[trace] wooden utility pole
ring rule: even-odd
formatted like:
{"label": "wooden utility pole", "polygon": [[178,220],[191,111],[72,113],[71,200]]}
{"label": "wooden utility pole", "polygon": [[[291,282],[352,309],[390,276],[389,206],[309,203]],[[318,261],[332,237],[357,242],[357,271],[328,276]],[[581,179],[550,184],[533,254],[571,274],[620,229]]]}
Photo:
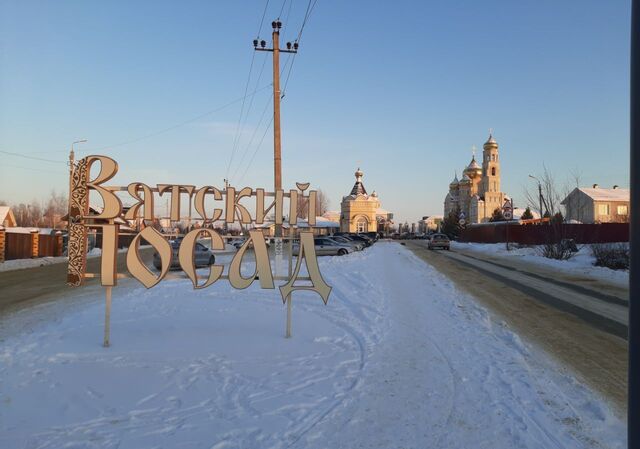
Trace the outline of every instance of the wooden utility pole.
{"label": "wooden utility pole", "polygon": [[[281,22],[278,20],[272,22],[272,48],[266,48],[266,40],[254,39],[253,43],[255,51],[269,51],[273,53],[273,101],[274,113],[273,117],[274,139],[274,193],[282,188],[281,157],[281,138],[280,105],[281,96],[280,85],[280,73],[279,56],[281,52],[288,53],[297,53],[298,43],[287,42],[286,49],[279,49],[279,32],[282,26]],[[276,224],[275,229],[275,237],[282,237],[282,224]]]}

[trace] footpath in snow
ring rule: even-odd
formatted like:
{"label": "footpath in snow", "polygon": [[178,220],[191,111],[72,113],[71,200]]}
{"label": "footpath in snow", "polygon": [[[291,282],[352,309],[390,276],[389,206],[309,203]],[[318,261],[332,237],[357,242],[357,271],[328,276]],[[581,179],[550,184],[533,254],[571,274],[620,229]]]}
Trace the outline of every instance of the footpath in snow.
{"label": "footpath in snow", "polygon": [[[112,348],[101,348],[104,307],[99,295],[47,322],[41,322],[16,334],[4,335],[0,343],[0,447],[5,448],[271,448],[625,448],[626,426],[606,404],[549,359],[530,348],[449,281],[398,243],[381,242],[363,252],[320,259],[323,276],[334,289],[327,307],[314,293],[294,293],[294,338],[283,339],[285,311],[278,290],[261,290],[257,285],[238,292],[222,281],[207,289],[194,291],[188,279],[167,281],[152,289],[115,287],[112,317]],[[35,311],[25,310],[0,319],[0,327],[6,327],[5,320],[22,320]]]}

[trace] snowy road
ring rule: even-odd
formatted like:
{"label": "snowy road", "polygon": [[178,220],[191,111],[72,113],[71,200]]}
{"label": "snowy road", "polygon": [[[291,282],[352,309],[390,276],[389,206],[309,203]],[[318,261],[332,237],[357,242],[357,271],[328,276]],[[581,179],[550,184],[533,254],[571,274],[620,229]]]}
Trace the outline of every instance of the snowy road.
{"label": "snowy road", "polygon": [[[541,353],[532,349],[440,274],[399,244],[382,242],[361,253],[321,259],[322,274],[334,289],[328,306],[311,293],[294,294],[294,338],[283,339],[284,308],[277,292],[252,287],[240,292],[221,282],[206,290],[192,291],[187,280],[169,281],[149,291],[114,289],[111,349],[100,347],[103,309],[99,300],[66,312],[63,317],[4,339],[0,344],[0,447],[21,448],[288,448],[527,448],[624,447],[626,428],[606,404]],[[30,310],[11,315],[11,320],[25,319]]]}

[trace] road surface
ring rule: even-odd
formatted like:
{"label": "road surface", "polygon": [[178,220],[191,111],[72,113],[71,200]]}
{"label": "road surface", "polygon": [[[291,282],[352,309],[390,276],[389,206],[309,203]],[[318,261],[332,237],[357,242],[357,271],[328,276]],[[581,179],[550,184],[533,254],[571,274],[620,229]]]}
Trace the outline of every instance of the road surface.
{"label": "road surface", "polygon": [[419,256],[455,282],[459,288],[470,293],[491,311],[500,317],[521,336],[558,359],[562,365],[571,368],[579,378],[612,402],[622,414],[626,409],[627,385],[627,326],[628,300],[623,289],[612,289],[594,282],[586,287],[584,282],[572,282],[560,274],[541,273],[522,264],[516,266],[512,262],[473,253],[465,253],[454,251],[429,251],[424,241],[407,241],[406,246]]}

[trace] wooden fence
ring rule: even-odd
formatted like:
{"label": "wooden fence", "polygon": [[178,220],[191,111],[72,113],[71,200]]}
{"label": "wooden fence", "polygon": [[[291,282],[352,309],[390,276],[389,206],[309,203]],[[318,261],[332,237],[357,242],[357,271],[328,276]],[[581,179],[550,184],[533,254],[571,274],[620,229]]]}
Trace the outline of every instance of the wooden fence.
{"label": "wooden fence", "polygon": [[8,260],[43,257],[50,257],[61,256],[63,252],[63,242],[61,234],[52,235],[40,234],[36,231],[29,233],[23,233],[11,232],[10,228],[0,229],[0,262]]}
{"label": "wooden fence", "polygon": [[502,243],[509,242],[534,245],[557,242],[563,239],[572,239],[579,244],[625,242],[629,242],[630,228],[628,223],[577,224],[551,224],[523,225],[516,223],[499,222],[488,224],[472,225],[463,230],[458,241],[465,242],[488,243]]}

